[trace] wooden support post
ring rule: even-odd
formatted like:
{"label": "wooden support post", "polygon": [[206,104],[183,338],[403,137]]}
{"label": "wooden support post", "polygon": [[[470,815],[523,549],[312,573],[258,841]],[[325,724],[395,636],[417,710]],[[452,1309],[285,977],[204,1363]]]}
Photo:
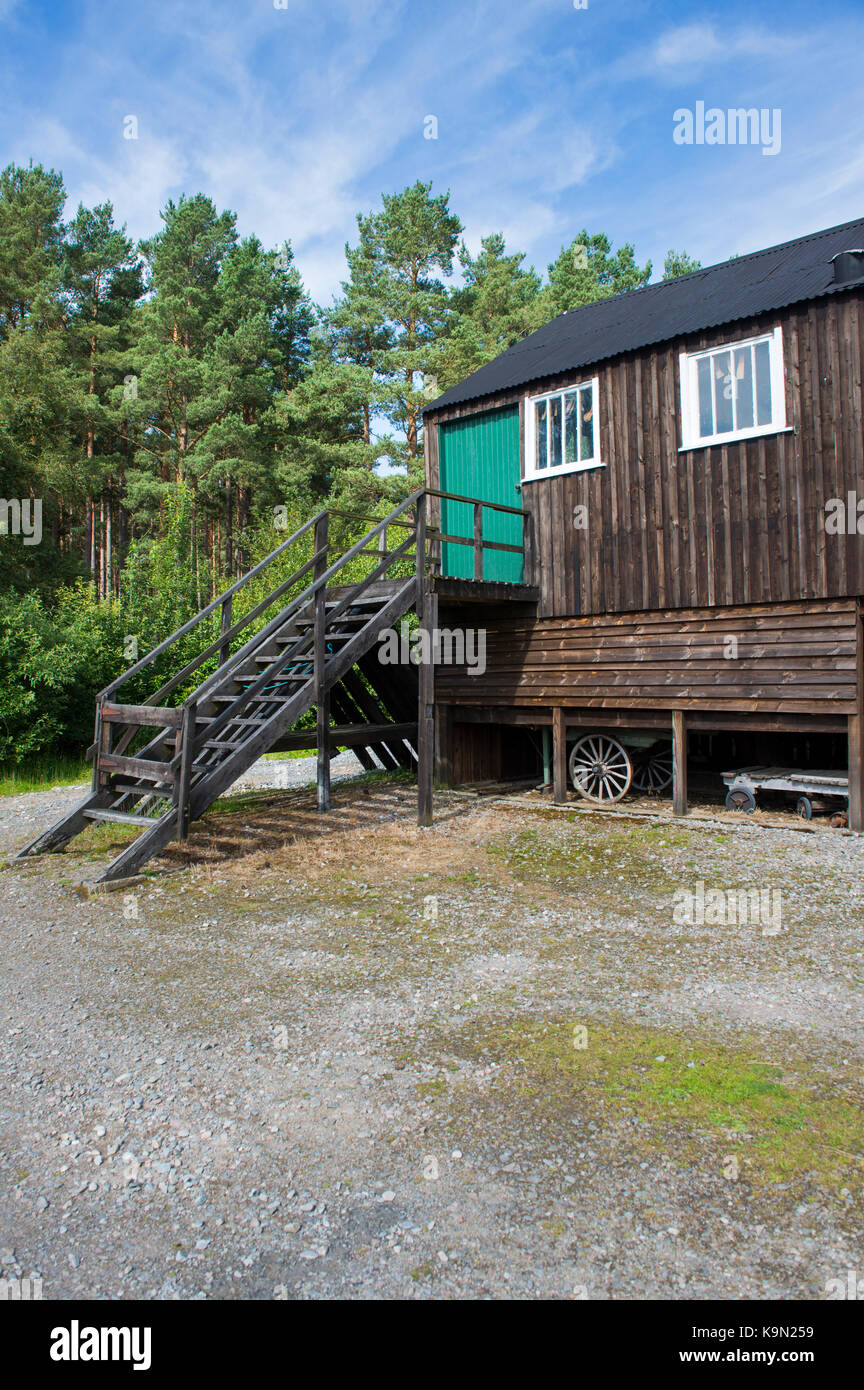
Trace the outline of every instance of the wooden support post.
{"label": "wooden support post", "polygon": [[108,784],[108,774],[104,771],[105,759],[111,756],[112,748],[112,726],[109,720],[103,718],[101,702],[97,717],[98,736],[96,752],[94,758],[94,776],[93,791],[100,792],[105,790]]}
{"label": "wooden support post", "polygon": [[102,701],[98,700],[96,709],[94,733],[94,741],[92,750],[93,758],[93,769],[91,783],[91,789],[94,794],[101,791],[99,756],[101,746],[102,728]]}
{"label": "wooden support post", "polygon": [[196,723],[197,706],[194,702],[184,708],[181,735],[181,759],[179,783],[176,793],[178,810],[177,819],[177,835],[180,840],[187,840],[190,818],[190,792],[192,768],[194,756],[194,739]]}
{"label": "wooden support post", "polygon": [[677,709],[673,714],[673,813],[677,816],[687,816],[687,736],[686,713]]}
{"label": "wooden support post", "polygon": [[567,756],[566,727],[563,707],[554,707],[553,712],[552,734],[553,738],[553,799],[556,804],[566,803],[567,797]]}
{"label": "wooden support post", "polygon": [[428,497],[424,494],[418,498],[416,541],[416,604],[421,632],[426,632],[425,642],[421,637],[420,652],[423,657],[418,668],[418,728],[417,743],[418,765],[418,826],[431,826],[433,818],[434,760],[435,756],[434,681],[434,633],[437,620],[437,596],[432,589],[426,563]]}
{"label": "wooden support post", "polygon": [[524,513],[523,528],[523,583],[532,586],[536,584],[536,554],[534,520],[533,513],[529,511]]}
{"label": "wooden support post", "polygon": [[856,618],[857,713],[848,718],[848,826],[855,833],[864,833],[864,620],[864,614],[859,602]]}
{"label": "wooden support post", "polygon": [[[314,608],[314,676],[316,689],[317,783],[317,810],[322,813],[330,809],[331,796],[330,781],[330,742],[329,738],[330,710],[329,692],[325,682],[326,650],[326,587],[322,585],[315,595]],[[315,553],[322,552],[315,563],[314,574],[316,579],[323,575],[327,566],[328,532],[328,516],[326,512],[316,521],[314,537]]]}
{"label": "wooden support post", "polygon": [[473,578],[475,582],[481,582],[483,578],[483,549],[482,545],[483,533],[483,504],[475,501],[473,508]]}
{"label": "wooden support post", "polygon": [[848,821],[849,828],[856,833],[864,833],[864,722],[861,715],[850,715],[848,719],[848,788],[849,792]]}
{"label": "wooden support post", "polygon": [[453,785],[452,760],[452,711],[449,706],[435,704],[435,779],[438,785],[448,787]]}
{"label": "wooden support post", "polygon": [[[230,629],[232,625],[232,614],[233,602],[232,595],[229,594],[223,601],[221,608],[221,616],[220,635],[224,636]],[[226,662],[230,655],[230,642],[226,642],[220,649],[218,662],[220,666]]]}

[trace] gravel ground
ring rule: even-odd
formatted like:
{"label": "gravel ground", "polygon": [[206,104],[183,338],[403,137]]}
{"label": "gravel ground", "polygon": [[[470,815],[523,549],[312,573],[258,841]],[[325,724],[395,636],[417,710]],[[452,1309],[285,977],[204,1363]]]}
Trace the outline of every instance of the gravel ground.
{"label": "gravel ground", "polygon": [[[550,809],[536,794],[494,799],[439,793],[433,829],[416,829],[412,786],[376,778],[343,782],[329,817],[316,816],[307,760],[291,760],[288,786],[225,798],[133,890],[89,895],[84,885],[126,840],[125,827],[95,827],[62,854],[7,867],[1,873],[4,989],[0,1006],[0,1253],[4,1276],[41,1276],[46,1298],[824,1298],[826,1281],[862,1267],[862,1108],[864,1052],[861,840],[839,831],[725,817],[674,823],[661,805],[645,816]],[[755,889],[781,894],[782,924],[774,916],[680,921],[679,894]],[[0,851],[9,855],[81,794],[60,789],[0,801]]]}

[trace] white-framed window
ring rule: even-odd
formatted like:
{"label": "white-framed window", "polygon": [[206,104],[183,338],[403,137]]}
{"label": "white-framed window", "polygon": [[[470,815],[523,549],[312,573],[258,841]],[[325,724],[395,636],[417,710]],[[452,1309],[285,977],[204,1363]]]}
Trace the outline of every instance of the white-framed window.
{"label": "white-framed window", "polygon": [[680,354],[682,430],[682,448],[686,450],[786,430],[786,419],[782,332],[779,327],[770,333],[702,351]]}
{"label": "white-framed window", "polygon": [[597,404],[599,397],[599,381],[595,379],[538,396],[527,396],[525,403],[525,479],[543,478],[551,474],[578,471],[601,465],[599,435],[597,425]]}

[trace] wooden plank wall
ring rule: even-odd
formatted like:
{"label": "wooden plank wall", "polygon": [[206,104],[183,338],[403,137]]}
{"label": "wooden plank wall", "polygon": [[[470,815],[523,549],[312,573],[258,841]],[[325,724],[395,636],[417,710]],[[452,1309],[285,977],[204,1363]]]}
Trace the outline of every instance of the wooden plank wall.
{"label": "wooden plank wall", "polygon": [[509,728],[499,725],[481,725],[461,723],[456,720],[449,730],[450,754],[447,779],[454,785],[498,779],[504,775],[515,777],[535,775],[542,766],[542,756],[537,737],[532,738],[526,730]]}
{"label": "wooden plank wall", "polygon": [[[601,364],[598,424],[605,467],[524,484],[523,502],[535,515],[540,561],[541,617],[759,603],[864,594],[864,536],[825,534],[825,502],[852,492],[864,498],[864,413],[862,409],[862,362],[864,358],[864,295],[857,289]],[[742,339],[775,327],[783,326],[788,432],[680,453],[679,353]],[[474,413],[481,403],[474,402],[431,416],[427,427],[430,482],[437,472],[436,421]],[[532,393],[592,375],[590,370],[531,383]],[[483,400],[483,408],[523,398],[526,387]],[[588,531],[574,529],[575,505],[587,507]]]}
{"label": "wooden plank wall", "polygon": [[436,698],[446,706],[544,708],[561,704],[582,708],[739,711],[800,715],[856,713],[858,696],[858,617],[854,599],[716,609],[674,610],[534,621],[525,617],[507,618],[500,605],[488,610],[441,609],[441,626],[469,625],[486,628],[486,672],[480,677],[466,675],[464,668],[443,665],[438,668]]}

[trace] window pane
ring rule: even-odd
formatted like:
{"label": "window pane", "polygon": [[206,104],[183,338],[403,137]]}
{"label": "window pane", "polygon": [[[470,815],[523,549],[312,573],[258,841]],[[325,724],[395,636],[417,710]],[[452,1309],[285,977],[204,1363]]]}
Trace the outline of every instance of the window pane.
{"label": "window pane", "polygon": [[570,392],[564,395],[565,423],[565,463],[575,463],[579,460],[578,432],[578,392]]}
{"label": "window pane", "polygon": [[735,429],[744,429],[754,426],[754,412],[752,366],[752,351],[749,346],[734,351],[736,398]]}
{"label": "window pane", "polygon": [[559,395],[550,400],[549,404],[550,414],[550,452],[549,463],[550,467],[560,466],[562,459],[562,399]]}
{"label": "window pane", "polygon": [[770,368],[770,345],[767,341],[756,344],[754,351],[755,362],[757,408],[757,424],[762,425],[770,424],[772,420],[771,385]]}
{"label": "window pane", "polygon": [[713,372],[716,430],[717,434],[733,431],[733,395],[734,385],[731,368],[731,354],[727,351],[714,355],[711,359]]}
{"label": "window pane", "polygon": [[714,433],[711,382],[711,363],[709,359],[701,358],[697,364],[699,399],[699,431],[700,437],[708,437]]}
{"label": "window pane", "polygon": [[548,466],[547,453],[547,406],[545,401],[536,404],[536,465],[538,469],[544,469]]}
{"label": "window pane", "polygon": [[593,386],[587,386],[580,389],[581,421],[581,460],[594,459],[594,415]]}

